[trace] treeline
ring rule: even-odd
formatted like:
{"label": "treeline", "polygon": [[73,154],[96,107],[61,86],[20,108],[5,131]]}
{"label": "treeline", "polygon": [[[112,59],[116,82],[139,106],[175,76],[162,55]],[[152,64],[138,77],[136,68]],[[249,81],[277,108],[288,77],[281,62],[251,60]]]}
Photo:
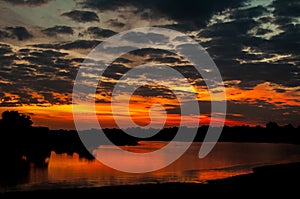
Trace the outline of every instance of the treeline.
{"label": "treeline", "polygon": [[[255,142],[278,143],[285,143],[300,144],[300,126],[296,128],[290,124],[281,126],[274,122],[268,122],[265,127],[259,126],[253,126],[255,127],[245,125],[239,126],[224,126],[221,130],[221,134],[217,141],[224,142]],[[149,141],[169,141],[175,138],[175,140],[180,141],[188,141],[190,136],[185,136],[175,137],[177,133],[179,128],[175,127],[171,128],[165,128],[152,137],[146,138],[135,138],[136,141],[142,141],[140,140]],[[196,129],[181,127],[186,135],[195,131],[198,132],[197,133],[193,141],[198,142],[202,142],[206,136],[209,126],[204,125]],[[145,130],[137,128],[134,130],[139,132],[143,135],[151,134]],[[212,129],[211,133],[214,133],[218,127],[209,127]],[[216,141],[211,139],[206,141]],[[213,135],[212,138],[216,138]]]}

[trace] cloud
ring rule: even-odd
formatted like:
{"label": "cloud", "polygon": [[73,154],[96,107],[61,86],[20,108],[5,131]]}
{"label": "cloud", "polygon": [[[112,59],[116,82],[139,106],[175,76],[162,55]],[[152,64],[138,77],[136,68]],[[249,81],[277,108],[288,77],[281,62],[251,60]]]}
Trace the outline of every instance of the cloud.
{"label": "cloud", "polygon": [[247,19],[256,17],[260,17],[262,15],[268,12],[266,8],[262,6],[255,6],[257,7],[252,7],[245,9],[235,9],[231,14],[231,18],[236,19],[246,18]]}
{"label": "cloud", "polygon": [[[227,101],[227,108],[226,119],[227,119],[243,123],[246,125],[257,124],[263,125],[270,121],[273,121],[283,125],[290,123],[295,125],[299,125],[299,121],[297,119],[300,113],[294,110],[299,109],[299,106],[286,106],[283,108],[279,108],[274,104],[267,103],[263,100],[258,100],[254,103],[250,104],[246,102],[236,101]],[[198,101],[200,111],[200,115],[210,116],[211,112],[211,101]],[[180,107],[175,105],[172,109],[171,105],[168,109],[168,114],[180,114]],[[193,110],[193,106],[188,102],[184,102],[181,107]],[[218,106],[218,101],[213,102]]]}
{"label": "cloud", "polygon": [[57,34],[73,34],[74,32],[72,28],[68,26],[55,26],[50,28],[44,29],[43,28],[42,32],[50,36],[55,36]]}
{"label": "cloud", "polygon": [[27,5],[31,6],[34,5],[36,6],[44,4],[49,2],[50,1],[52,0],[3,0],[5,1],[12,4]]}
{"label": "cloud", "polygon": [[0,39],[11,38],[15,39],[16,38],[20,41],[29,39],[33,37],[27,30],[25,27],[19,26],[15,26],[17,27],[6,27],[4,30],[0,31]]}
{"label": "cloud", "polygon": [[[299,109],[299,106],[286,106],[283,108],[277,108],[274,104],[270,104],[263,101],[258,101],[254,104],[250,104],[230,101],[228,101],[227,104],[227,109],[228,113],[235,113],[243,115],[243,118],[240,118],[240,121],[246,121],[250,123],[257,124],[264,124],[270,121],[273,121],[278,123],[279,124],[286,124],[291,123],[297,125],[300,123],[296,119],[299,118],[299,112],[292,111]],[[229,116],[226,117],[229,119],[233,119],[237,120],[239,118],[234,118],[229,115]]]}
{"label": "cloud", "polygon": [[82,4],[86,7],[91,8],[102,10],[116,10],[116,9],[128,6],[128,7],[132,6],[137,8],[137,13],[143,14],[145,10],[149,9],[154,18],[166,18],[175,20],[181,22],[192,24],[197,27],[205,25],[208,20],[213,14],[231,7],[236,7],[242,4],[243,1],[239,0],[225,0],[221,1],[215,0],[207,0],[197,1],[189,0],[185,1],[177,0],[163,0],[165,1],[157,0],[153,0],[150,2],[146,0],[142,0],[138,1],[132,0],[127,1],[115,0],[108,1],[104,0],[87,0]]}
{"label": "cloud", "polygon": [[134,91],[133,95],[141,96],[146,97],[158,97],[170,99],[175,99],[176,97],[174,93],[171,90],[164,86],[160,85],[143,85]]}
{"label": "cloud", "polygon": [[270,82],[289,87],[294,87],[300,85],[300,78],[295,76],[295,71],[296,73],[300,72],[299,68],[295,66],[286,64],[274,64],[260,63],[255,64],[243,64],[239,66],[227,71],[226,74],[231,73],[227,75],[227,79],[237,80],[241,80],[239,86],[245,89],[250,89],[260,83],[265,82]]}
{"label": "cloud", "polygon": [[44,50],[40,51],[34,51],[30,53],[30,56],[43,57],[48,57],[52,58],[57,57],[62,57],[68,55],[68,53],[63,53],[58,51],[50,50]]}
{"label": "cloud", "polygon": [[249,19],[242,19],[244,18],[233,21],[222,23],[217,23],[204,30],[198,34],[198,36],[205,37],[235,37],[246,34],[250,29],[257,25],[257,21],[256,23],[253,19],[247,18]]}
{"label": "cloud", "polygon": [[122,28],[126,25],[123,23],[118,21],[118,19],[111,19],[105,22],[108,23],[110,26],[118,28]]}
{"label": "cloud", "polygon": [[124,74],[130,70],[130,68],[128,68],[122,64],[120,64],[112,63],[104,72],[102,75],[102,76],[117,80],[121,78],[123,75]]}
{"label": "cloud", "polygon": [[[240,82],[237,86],[243,89],[251,89],[256,85],[267,81],[281,85],[293,87],[300,84],[299,74],[300,70],[297,66],[299,63],[299,50],[295,44],[299,39],[299,26],[292,17],[285,15],[278,15],[274,18],[269,17],[272,11],[266,7],[257,6],[255,7],[241,8],[229,10],[223,20],[215,21],[207,27],[202,29],[196,37],[199,41],[203,41],[199,38],[207,38],[208,41],[200,42],[202,46],[206,49],[220,70],[223,80],[239,80]],[[279,25],[280,32],[272,27],[277,25]],[[268,38],[264,35],[270,35]]]}
{"label": "cloud", "polygon": [[48,104],[67,104],[71,103],[71,95],[73,84],[77,71],[77,67],[73,65],[73,61],[65,57],[69,54],[60,52],[54,49],[49,50],[26,48],[22,48],[17,51],[5,44],[0,44],[0,83],[1,93],[8,93],[8,96],[2,96],[0,106],[19,106],[23,104],[35,104],[39,105]]}
{"label": "cloud", "polygon": [[128,64],[126,63],[131,63],[133,62],[129,59],[122,57],[117,58],[114,62],[115,63],[121,63]]}
{"label": "cloud", "polygon": [[10,37],[10,33],[9,32],[0,30],[0,39],[10,38],[8,37]]}
{"label": "cloud", "polygon": [[77,40],[75,41],[56,45],[56,48],[69,50],[72,49],[88,49],[96,47],[97,45],[101,43],[101,41],[95,40]]}
{"label": "cloud", "polygon": [[155,56],[157,57],[149,58],[145,61],[157,62],[162,63],[176,64],[181,63],[184,61],[178,57],[174,56],[160,56],[162,57]]}
{"label": "cloud", "polygon": [[300,9],[300,4],[298,0],[289,0],[288,3],[284,0],[274,0],[272,4],[271,5],[275,8],[273,12],[275,15],[280,16],[298,17],[299,17]]}
{"label": "cloud", "polygon": [[[0,55],[0,65],[1,67],[6,66],[10,66],[13,62],[15,58],[15,56],[13,55]],[[4,69],[4,68],[1,70],[6,70],[8,69]]]}
{"label": "cloud", "polygon": [[175,55],[171,52],[160,49],[152,48],[143,48],[141,49],[140,49],[129,52],[129,54],[142,57],[148,57],[146,56],[151,55],[152,59],[160,57],[173,56]]}
{"label": "cloud", "polygon": [[257,35],[264,35],[268,33],[269,33],[273,32],[269,29],[258,28],[256,34]]}
{"label": "cloud", "polygon": [[152,33],[134,32],[130,32],[125,34],[122,36],[122,39],[132,42],[137,43],[149,43],[153,44],[158,43],[158,44],[167,43],[169,40],[170,39],[166,36],[162,34]]}
{"label": "cloud", "polygon": [[40,43],[42,44],[34,44],[30,46],[40,48],[46,48],[53,49],[57,48],[57,45],[55,44],[46,44]]}
{"label": "cloud", "polygon": [[97,38],[98,37],[104,37],[104,38],[113,36],[113,35],[117,34],[116,32],[108,29],[105,29],[97,27],[89,27],[86,32],[88,34],[92,35],[92,36]]}
{"label": "cloud", "polygon": [[273,36],[270,40],[268,44],[269,49],[273,49],[272,48],[276,51],[290,53],[292,53],[296,55],[299,54],[299,49],[296,44],[295,46],[295,41],[300,41],[300,24],[295,24],[297,25],[290,25],[287,27],[286,28],[288,31],[283,32],[278,35]]}
{"label": "cloud", "polygon": [[71,42],[66,42],[50,44],[36,44],[30,45],[33,47],[49,49],[58,49],[56,50],[63,49],[67,50],[78,49],[91,49],[95,47],[102,42],[98,40],[76,40]]}
{"label": "cloud", "polygon": [[97,14],[93,12],[89,11],[84,11],[76,10],[72,10],[74,11],[67,12],[62,14],[62,16],[66,16],[77,22],[95,22],[93,21],[99,22],[99,18]]}
{"label": "cloud", "polygon": [[3,72],[3,70],[6,70],[2,67],[7,66],[8,66],[12,64],[14,59],[15,59],[15,57],[14,52],[13,52],[11,47],[9,45],[0,43],[0,67],[1,65],[0,69],[2,68],[1,72]]}
{"label": "cloud", "polygon": [[277,88],[273,89],[278,93],[285,93],[287,91],[285,89]]}
{"label": "cloud", "polygon": [[10,46],[6,44],[0,43],[0,55],[5,55],[3,54],[12,53],[13,52],[11,47]]}
{"label": "cloud", "polygon": [[[17,55],[21,55],[22,59],[22,60],[27,61],[31,64],[29,65],[23,65],[23,67],[27,67],[27,69],[32,68],[34,68],[37,72],[41,72],[42,74],[49,75],[52,73],[50,72],[54,72],[58,71],[57,66],[61,64],[64,56],[69,55],[66,53],[62,53],[57,51],[51,50],[37,50],[31,51],[33,50],[25,51],[28,49],[20,49],[22,50],[17,53]],[[70,64],[69,61],[63,64],[67,65]]]}

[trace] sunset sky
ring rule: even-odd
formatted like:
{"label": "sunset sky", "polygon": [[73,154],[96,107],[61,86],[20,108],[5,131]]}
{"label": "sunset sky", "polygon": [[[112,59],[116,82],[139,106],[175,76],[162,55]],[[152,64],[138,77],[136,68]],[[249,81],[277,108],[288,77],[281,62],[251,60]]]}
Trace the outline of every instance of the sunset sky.
{"label": "sunset sky", "polygon": [[[35,125],[47,126],[51,129],[74,129],[72,110],[72,90],[77,71],[91,50],[106,39],[118,33],[135,28],[152,26],[168,28],[179,31],[194,39],[205,48],[216,64],[224,81],[227,101],[227,113],[225,125],[263,125],[270,120],[282,125],[290,123],[296,127],[300,125],[300,52],[300,33],[300,2],[296,0],[206,0],[199,1],[161,0],[52,0],[0,0],[0,112],[7,110],[16,110],[30,115]],[[195,95],[199,103],[201,114],[193,117],[182,117],[184,124],[192,126],[196,123],[207,124],[210,117],[210,97],[203,80],[194,70],[192,64],[181,56],[157,49],[144,49],[128,53],[114,61],[101,78],[97,89],[96,110],[101,126],[114,127],[110,106],[111,92],[116,82],[130,69],[139,65],[148,63],[168,65],[183,74],[190,81],[191,87],[184,86],[180,80],[165,78],[163,84],[146,85],[136,90],[131,98],[130,109],[131,116],[137,124],[144,125],[149,124],[149,107],[158,103],[165,108],[167,115],[167,126],[178,125],[179,112],[177,99],[170,90],[175,90],[185,95]],[[127,84],[144,81],[142,77],[125,80]],[[158,113],[153,115],[158,123],[162,115]],[[120,105],[120,117],[122,117],[122,105]]]}

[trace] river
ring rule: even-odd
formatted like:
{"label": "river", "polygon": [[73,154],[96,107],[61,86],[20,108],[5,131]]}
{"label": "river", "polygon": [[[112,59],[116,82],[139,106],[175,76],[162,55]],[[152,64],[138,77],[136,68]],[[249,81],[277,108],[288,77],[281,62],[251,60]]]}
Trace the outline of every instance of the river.
{"label": "river", "polygon": [[[139,174],[129,173],[118,171],[108,167],[97,160],[88,160],[80,158],[77,154],[70,155],[51,153],[48,168],[31,168],[29,175],[13,185],[0,185],[0,192],[12,191],[46,189],[86,187],[93,187],[117,185],[132,184],[154,183],[173,182],[184,182],[205,183],[209,180],[219,179],[242,174],[250,173],[254,167],[273,164],[295,162],[300,161],[300,145],[274,143],[243,143],[221,142],[217,143],[213,150],[203,159],[198,159],[198,153],[202,143],[196,141],[180,158],[168,166],[157,171]],[[150,141],[152,142],[141,142],[136,146],[127,146],[126,149],[130,151],[140,152],[144,152],[156,150],[164,146],[167,142]],[[163,161],[164,155],[151,160],[151,164],[156,162]],[[105,150],[110,150],[110,146],[105,146]],[[113,151],[110,156],[114,157]],[[143,164],[150,164],[148,161]],[[178,142],[179,146],[182,143]]]}

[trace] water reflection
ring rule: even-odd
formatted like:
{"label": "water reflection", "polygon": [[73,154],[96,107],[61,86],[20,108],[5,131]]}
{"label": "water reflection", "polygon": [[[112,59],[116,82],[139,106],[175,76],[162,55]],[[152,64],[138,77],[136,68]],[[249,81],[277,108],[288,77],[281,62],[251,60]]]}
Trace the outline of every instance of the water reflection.
{"label": "water reflection", "polygon": [[[217,179],[251,172],[252,167],[270,164],[284,163],[300,161],[300,145],[280,144],[252,143],[218,143],[211,153],[203,159],[198,159],[198,152],[202,143],[193,143],[186,153],[173,163],[167,167],[157,171],[141,174],[136,174],[121,172],[110,168],[95,160],[88,160],[81,158],[76,154],[71,155],[51,153],[48,168],[31,168],[29,176],[20,183],[12,188],[4,187],[0,187],[1,191],[6,190],[16,190],[45,189],[75,187],[88,187],[113,185],[151,183],[166,182],[204,182],[207,180]],[[135,152],[143,152],[152,151],[160,147],[166,143],[162,142],[142,142],[137,146],[127,146],[126,149]],[[115,157],[113,151],[111,151],[111,158],[113,158],[121,164],[126,164],[126,161],[135,161],[137,166],[143,166],[143,164],[156,164],[157,162],[164,161],[164,156],[158,157],[147,162],[142,162],[133,159],[129,160],[122,157]],[[100,150],[112,150],[109,146],[104,146]]]}

